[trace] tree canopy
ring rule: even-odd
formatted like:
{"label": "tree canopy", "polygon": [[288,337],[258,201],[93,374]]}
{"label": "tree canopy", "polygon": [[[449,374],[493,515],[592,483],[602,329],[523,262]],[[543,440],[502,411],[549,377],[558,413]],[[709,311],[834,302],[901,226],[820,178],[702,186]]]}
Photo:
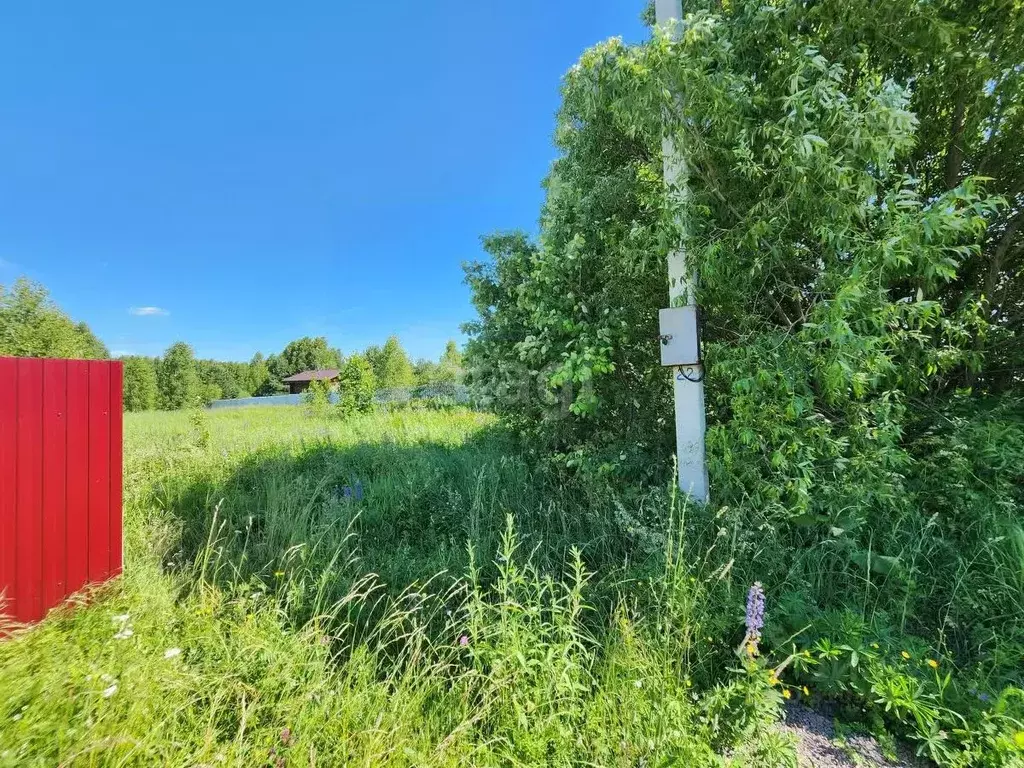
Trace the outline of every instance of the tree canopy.
{"label": "tree canopy", "polygon": [[397,336],[391,335],[382,347],[372,346],[366,349],[365,355],[374,372],[377,384],[380,388],[405,388],[413,386],[416,382],[413,365],[401,344]]}
{"label": "tree canopy", "polygon": [[160,363],[158,376],[160,401],[160,408],[171,410],[199,406],[204,396],[192,348],[184,342],[178,342],[169,347]]}
{"label": "tree canopy", "polygon": [[0,355],[29,357],[109,358],[109,351],[84,322],[75,323],[50,299],[48,291],[42,286],[20,277],[12,286],[0,285]]}
{"label": "tree canopy", "polygon": [[143,411],[156,409],[158,403],[159,391],[157,378],[156,365],[159,362],[149,358],[138,356],[123,357],[123,392],[124,410],[129,411]]}

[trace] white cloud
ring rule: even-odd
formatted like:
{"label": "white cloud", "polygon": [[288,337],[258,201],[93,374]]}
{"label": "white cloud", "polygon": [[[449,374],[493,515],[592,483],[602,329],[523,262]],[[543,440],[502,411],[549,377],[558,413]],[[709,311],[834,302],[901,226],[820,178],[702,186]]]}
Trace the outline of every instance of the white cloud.
{"label": "white cloud", "polygon": [[145,306],[141,307],[133,307],[129,309],[129,313],[136,316],[165,316],[170,314],[168,310],[159,307],[149,306]]}

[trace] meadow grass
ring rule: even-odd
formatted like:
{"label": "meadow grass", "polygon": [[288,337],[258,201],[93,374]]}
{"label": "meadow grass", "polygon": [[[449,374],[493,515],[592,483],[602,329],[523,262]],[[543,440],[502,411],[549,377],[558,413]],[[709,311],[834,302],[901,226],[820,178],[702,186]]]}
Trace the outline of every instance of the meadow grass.
{"label": "meadow grass", "polygon": [[[899,733],[944,766],[1017,765],[1024,754],[1024,698],[1020,686],[1021,534],[1013,515],[1015,455],[1024,454],[1020,431],[990,419],[963,424],[922,460],[921,484],[950,490],[930,497],[928,513],[896,517],[888,534],[905,542],[909,571],[858,570],[825,547],[799,548],[751,509],[687,508],[671,487],[631,487],[574,478],[523,453],[491,415],[463,409],[383,409],[345,420],[335,411],[292,407],[125,415],[125,576],[54,612],[38,626],[0,643],[0,765],[334,765],[483,766],[792,765],[794,752],[774,725],[784,698],[827,698],[890,742]],[[743,604],[750,585],[764,580],[768,619],[760,645],[745,634]],[[974,446],[998,445],[992,456]]]}
{"label": "meadow grass", "polygon": [[770,727],[779,698],[759,673],[728,677],[730,649],[718,639],[736,626],[743,606],[712,605],[728,580],[696,578],[683,536],[653,532],[641,523],[652,498],[611,499],[558,481],[523,458],[490,416],[466,410],[381,411],[347,421],[294,408],[125,415],[125,570],[122,578],[51,614],[42,624],[0,644],[0,765],[601,765],[722,764],[782,764],[793,754]]}

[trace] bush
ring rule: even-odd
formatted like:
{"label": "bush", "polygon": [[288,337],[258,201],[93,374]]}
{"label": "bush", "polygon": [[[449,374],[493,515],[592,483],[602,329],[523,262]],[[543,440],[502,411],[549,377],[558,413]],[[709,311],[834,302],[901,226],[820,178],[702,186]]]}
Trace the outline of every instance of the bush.
{"label": "bush", "polygon": [[303,396],[303,401],[306,405],[309,413],[313,416],[318,417],[323,417],[328,411],[331,405],[330,400],[331,385],[325,380],[319,379],[315,379],[310,382],[308,387]]}
{"label": "bush", "polygon": [[361,355],[353,355],[343,365],[339,378],[339,398],[337,407],[342,416],[348,417],[355,414],[368,412],[373,406],[373,397],[376,390],[376,378],[369,362]]}

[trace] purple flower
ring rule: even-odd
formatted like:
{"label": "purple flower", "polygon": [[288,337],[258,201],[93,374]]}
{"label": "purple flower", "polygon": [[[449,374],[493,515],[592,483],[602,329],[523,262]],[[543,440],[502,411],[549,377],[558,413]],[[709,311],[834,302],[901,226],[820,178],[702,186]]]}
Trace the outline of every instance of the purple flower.
{"label": "purple flower", "polygon": [[352,495],[352,489],[349,485],[345,485],[342,490],[343,498],[350,498]]}
{"label": "purple flower", "polygon": [[467,647],[469,644],[469,639],[467,635],[462,635],[459,639],[459,645],[462,647]]}
{"label": "purple flower", "polygon": [[283,744],[288,745],[290,744],[292,735],[290,730],[287,726],[280,732],[280,738]]}
{"label": "purple flower", "polygon": [[363,487],[361,481],[356,480],[354,487],[354,496],[357,501],[361,501],[363,498]]}
{"label": "purple flower", "polygon": [[761,640],[761,631],[764,625],[765,607],[765,595],[760,582],[755,582],[749,589],[747,598],[745,622],[747,631],[747,637],[749,641],[755,644]]}

